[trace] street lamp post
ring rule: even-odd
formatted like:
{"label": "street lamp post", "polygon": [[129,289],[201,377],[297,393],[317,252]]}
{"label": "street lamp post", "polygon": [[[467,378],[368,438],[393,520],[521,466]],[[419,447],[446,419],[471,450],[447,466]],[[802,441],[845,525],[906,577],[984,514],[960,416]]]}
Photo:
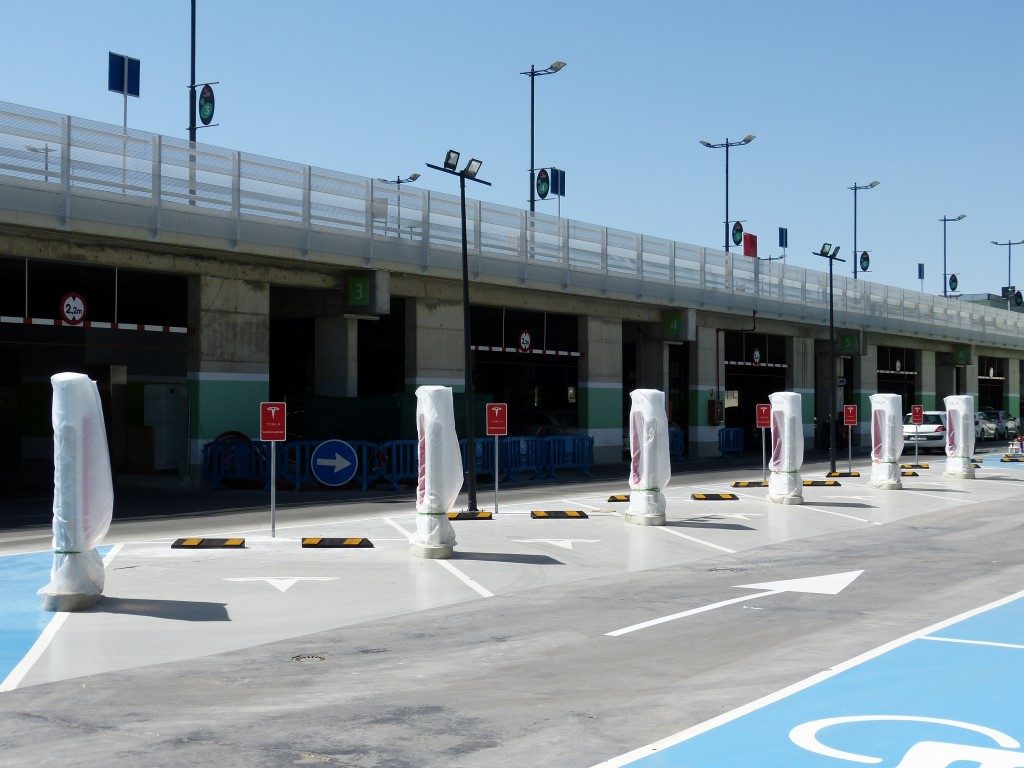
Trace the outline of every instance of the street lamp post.
{"label": "street lamp post", "polygon": [[943,297],[947,296],[948,277],[947,270],[947,243],[946,226],[949,221],[962,221],[967,215],[962,213],[958,216],[953,218],[945,217],[939,220],[943,223]]}
{"label": "street lamp post", "polygon": [[853,262],[853,275],[855,280],[858,279],[857,221],[857,192],[860,190],[876,188],[881,183],[875,180],[866,185],[859,185],[855,182],[853,186],[848,188],[854,192],[854,210],[853,251],[854,257],[851,261]]}
{"label": "street lamp post", "polygon": [[846,261],[837,257],[841,247],[837,246],[833,250],[830,243],[824,243],[820,251],[811,254],[827,258],[829,262],[829,400],[829,451],[830,473],[836,473],[835,444],[835,431],[836,409],[835,397],[836,391],[836,353],[834,335],[833,266],[835,261]]}
{"label": "street lamp post", "polygon": [[730,252],[730,243],[729,198],[729,151],[730,147],[746,145],[753,141],[756,137],[752,134],[749,134],[742,139],[736,142],[731,142],[727,139],[724,143],[713,144],[703,140],[699,142],[703,146],[714,149],[723,148],[726,150],[725,155],[725,251]]}
{"label": "street lamp post", "polygon": [[519,73],[528,76],[530,80],[530,159],[529,182],[530,187],[529,202],[531,212],[535,211],[536,194],[535,187],[535,175],[536,171],[535,162],[535,79],[539,76],[555,74],[566,66],[566,62],[560,61],[554,61],[547,68],[538,70],[532,64],[530,70]]}
{"label": "street lamp post", "polygon": [[1024,240],[1020,241],[1008,241],[1004,243],[1000,243],[995,241],[990,241],[992,245],[1001,246],[1007,246],[1008,250],[1008,255],[1007,306],[1008,312],[1011,308],[1011,302],[1012,298],[1011,294],[1012,284],[1011,268],[1012,260],[1012,246],[1024,244]]}
{"label": "street lamp post", "polygon": [[401,238],[401,185],[405,183],[410,183],[414,182],[420,178],[420,173],[413,173],[405,178],[398,176],[394,180],[378,178],[378,181],[389,184],[395,184],[397,188],[397,194],[396,209],[397,213],[396,220],[396,229],[398,237]]}
{"label": "street lamp post", "polygon": [[476,461],[474,435],[472,366],[469,291],[468,249],[465,181],[468,179],[491,187],[491,183],[477,178],[482,162],[474,158],[470,160],[460,172],[456,170],[460,153],[454,150],[448,150],[442,167],[427,163],[427,167],[460,177],[462,241],[462,296],[463,300],[465,396],[467,477],[467,511],[478,511],[476,495]]}
{"label": "street lamp post", "polygon": [[56,147],[51,148],[46,142],[43,147],[31,145],[26,145],[26,149],[34,153],[43,154],[44,158],[44,180],[48,183],[49,156],[50,152],[55,151]]}

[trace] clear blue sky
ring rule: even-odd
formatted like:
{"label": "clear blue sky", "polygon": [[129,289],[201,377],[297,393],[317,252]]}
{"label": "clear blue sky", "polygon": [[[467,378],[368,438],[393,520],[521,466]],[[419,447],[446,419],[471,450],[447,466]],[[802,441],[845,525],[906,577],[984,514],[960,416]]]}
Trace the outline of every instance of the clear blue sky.
{"label": "clear blue sky", "polygon": [[[1020,32],[1024,25],[1024,2],[920,0],[732,2],[481,1],[198,0],[197,81],[218,81],[216,127],[199,131],[202,142],[373,177],[421,172],[420,185],[455,193],[452,179],[424,168],[451,147],[484,160],[481,175],[494,185],[472,191],[484,200],[526,208],[529,158],[529,80],[519,72],[562,59],[567,68],[537,80],[537,166],[557,165],[568,173],[564,217],[721,248],[724,216],[724,152],[698,145],[756,134],[753,144],[731,150],[730,213],[760,237],[761,255],[776,254],[777,226],[789,227],[789,264],[821,269],[825,262],[809,254],[826,240],[853,252],[853,183],[882,182],[859,196],[858,246],[872,251],[872,280],[917,290],[917,262],[925,262],[927,293],[942,293],[942,216],[968,216],[948,226],[948,262],[964,293],[997,292],[1006,281],[1007,250],[989,242],[1024,239],[1022,204],[1024,105]],[[129,54],[142,60],[142,97],[129,103],[130,127],[186,137],[189,28],[189,0],[5,2],[5,77],[0,99],[120,125],[122,99],[106,90],[107,51]],[[1024,288],[1024,246],[1014,247],[1014,283]],[[538,210],[555,213],[555,203],[539,203]]]}

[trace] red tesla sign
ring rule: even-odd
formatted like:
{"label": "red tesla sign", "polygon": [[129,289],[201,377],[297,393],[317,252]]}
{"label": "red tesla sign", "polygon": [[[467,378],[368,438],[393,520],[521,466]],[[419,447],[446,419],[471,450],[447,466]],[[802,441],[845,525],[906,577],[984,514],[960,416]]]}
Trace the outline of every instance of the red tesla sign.
{"label": "red tesla sign", "polygon": [[286,441],[286,425],[287,405],[283,402],[260,402],[260,441]]}
{"label": "red tesla sign", "polygon": [[912,417],[912,423],[918,425],[924,423],[924,416],[923,405],[912,405],[911,413]]}
{"label": "red tesla sign", "polygon": [[486,406],[486,432],[487,436],[502,436],[507,435],[507,421],[508,409],[506,403],[488,403]]}
{"label": "red tesla sign", "polygon": [[857,426],[858,422],[858,407],[855,405],[843,405],[843,420],[844,426]]}
{"label": "red tesla sign", "polygon": [[770,404],[756,404],[756,428],[770,428],[771,424],[771,409]]}

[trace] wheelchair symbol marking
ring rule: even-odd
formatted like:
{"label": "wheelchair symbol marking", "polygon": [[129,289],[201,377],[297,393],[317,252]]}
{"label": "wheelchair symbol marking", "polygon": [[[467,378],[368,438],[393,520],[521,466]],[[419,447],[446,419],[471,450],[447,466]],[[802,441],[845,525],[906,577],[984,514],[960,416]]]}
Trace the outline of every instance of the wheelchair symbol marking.
{"label": "wheelchair symbol marking", "polygon": [[[918,716],[888,715],[862,715],[821,719],[801,724],[790,731],[789,738],[795,745],[812,753],[845,761],[866,764],[879,764],[883,758],[842,751],[824,744],[817,738],[820,731],[834,725],[862,722],[887,721],[917,722],[944,725],[974,732],[989,737],[1000,747],[1015,750],[1021,746],[1017,740],[995,729],[955,720]],[[957,762],[966,761],[977,763],[980,768],[1024,768],[1024,753],[999,750],[983,747],[926,741],[913,744],[896,768],[947,768]]]}

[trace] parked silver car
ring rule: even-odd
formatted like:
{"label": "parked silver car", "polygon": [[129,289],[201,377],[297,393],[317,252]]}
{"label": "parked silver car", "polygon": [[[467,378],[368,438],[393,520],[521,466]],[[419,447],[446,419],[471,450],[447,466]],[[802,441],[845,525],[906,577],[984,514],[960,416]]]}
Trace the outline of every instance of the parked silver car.
{"label": "parked silver car", "polygon": [[979,411],[974,414],[975,426],[975,433],[976,441],[980,442],[986,440],[995,440],[998,434],[997,430],[996,423],[989,418],[985,411]]}

